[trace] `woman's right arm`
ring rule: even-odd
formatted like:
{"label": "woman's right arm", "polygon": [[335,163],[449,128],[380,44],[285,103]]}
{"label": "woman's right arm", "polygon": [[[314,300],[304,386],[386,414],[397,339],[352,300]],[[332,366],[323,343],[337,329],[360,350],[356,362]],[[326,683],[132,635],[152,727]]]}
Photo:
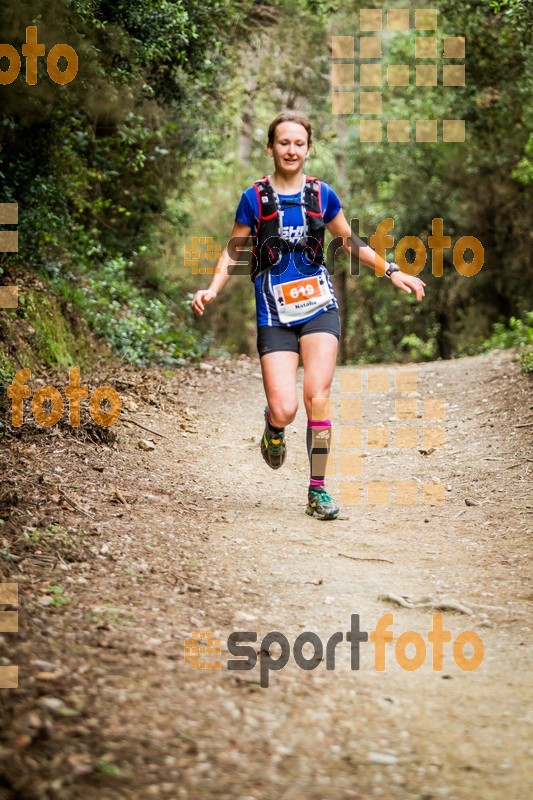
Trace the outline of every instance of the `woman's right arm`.
{"label": "woman's right arm", "polygon": [[[196,314],[203,315],[205,306],[214,300],[231,275],[229,268],[235,266],[238,262],[229,255],[227,245],[223,251],[217,263],[212,281],[208,289],[200,290],[195,293],[192,303],[192,307]],[[251,228],[246,224],[239,222],[235,222],[232,229],[230,237],[230,241],[237,238],[243,241],[231,248],[233,253],[236,249],[239,253],[244,247],[251,232]]]}

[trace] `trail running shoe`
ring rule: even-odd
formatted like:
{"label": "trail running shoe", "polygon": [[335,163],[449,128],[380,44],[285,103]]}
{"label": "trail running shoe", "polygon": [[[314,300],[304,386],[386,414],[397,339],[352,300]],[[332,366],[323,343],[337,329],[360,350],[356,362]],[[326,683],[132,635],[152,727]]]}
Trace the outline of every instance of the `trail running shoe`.
{"label": "trail running shoe", "polygon": [[261,453],[266,463],[273,469],[279,469],[285,461],[286,453],[285,435],[283,431],[277,432],[272,431],[267,420],[267,408],[265,408],[265,427],[261,443]]}
{"label": "trail running shoe", "polygon": [[310,486],[308,493],[308,504],[306,510],[306,514],[316,517],[321,520],[327,520],[334,519],[338,516],[339,508],[331,496],[329,495],[324,486]]}

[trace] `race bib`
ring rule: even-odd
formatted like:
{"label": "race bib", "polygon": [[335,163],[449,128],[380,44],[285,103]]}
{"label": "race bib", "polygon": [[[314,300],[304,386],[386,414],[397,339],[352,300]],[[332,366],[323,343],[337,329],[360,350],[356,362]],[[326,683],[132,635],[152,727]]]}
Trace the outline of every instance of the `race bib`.
{"label": "race bib", "polygon": [[281,284],[274,285],[273,290],[279,318],[282,323],[291,323],[309,316],[330,304],[333,299],[328,283],[324,275],[321,274]]}

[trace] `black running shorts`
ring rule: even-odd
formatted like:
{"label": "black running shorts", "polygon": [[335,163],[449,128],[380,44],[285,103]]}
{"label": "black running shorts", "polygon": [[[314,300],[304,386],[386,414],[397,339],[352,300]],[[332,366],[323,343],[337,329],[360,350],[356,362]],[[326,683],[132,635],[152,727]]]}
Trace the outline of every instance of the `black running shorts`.
{"label": "black running shorts", "polygon": [[257,330],[257,347],[260,357],[268,353],[279,351],[290,351],[299,353],[299,339],[304,335],[317,332],[326,332],[331,333],[340,339],[340,317],[337,309],[331,309],[318,314],[310,320],[294,326],[259,326]]}

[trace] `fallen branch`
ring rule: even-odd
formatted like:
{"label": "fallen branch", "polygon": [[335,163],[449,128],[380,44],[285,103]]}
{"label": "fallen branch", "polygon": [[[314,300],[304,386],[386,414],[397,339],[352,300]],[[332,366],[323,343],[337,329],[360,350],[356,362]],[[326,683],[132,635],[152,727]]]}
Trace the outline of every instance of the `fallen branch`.
{"label": "fallen branch", "polygon": [[345,554],[341,553],[338,553],[339,556],[353,560],[360,561],[366,561],[383,562],[392,564],[394,562],[388,559],[376,557],[358,557]]}
{"label": "fallen branch", "polygon": [[524,428],[533,426],[533,422],[529,422],[529,423],[520,424],[518,425],[514,425],[515,429]]}
{"label": "fallen branch", "polygon": [[140,428],[146,431],[158,436],[162,438],[169,439],[169,437],[156,431],[141,424],[130,418],[127,418],[122,421],[128,423],[135,425]]}
{"label": "fallen branch", "polygon": [[114,495],[123,505],[127,506],[128,504],[126,500],[120,490],[115,487],[111,487]]}
{"label": "fallen branch", "polygon": [[84,514],[90,518],[94,518],[94,515],[84,509],[77,503],[67,495],[61,487],[58,487],[58,491],[60,495],[79,511]]}
{"label": "fallen branch", "polygon": [[402,607],[411,609],[416,608],[432,608],[436,610],[447,611],[456,611],[463,614],[472,615],[473,611],[465,605],[453,600],[434,600],[430,597],[421,598],[417,601],[411,601],[401,596],[390,593],[379,595],[378,600],[391,602]]}

